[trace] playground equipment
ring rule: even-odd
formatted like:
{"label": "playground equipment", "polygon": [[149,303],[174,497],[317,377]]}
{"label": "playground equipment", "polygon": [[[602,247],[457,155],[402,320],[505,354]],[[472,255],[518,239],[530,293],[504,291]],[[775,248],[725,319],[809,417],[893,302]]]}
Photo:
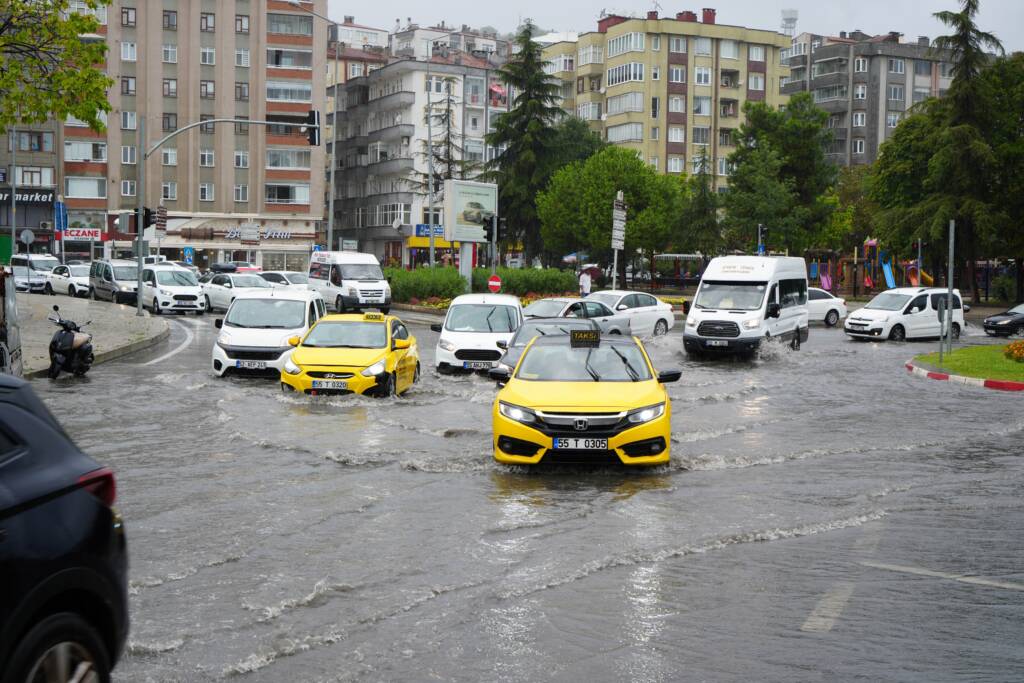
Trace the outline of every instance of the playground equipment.
{"label": "playground equipment", "polygon": [[825,290],[831,292],[838,287],[836,280],[836,275],[839,271],[839,253],[832,250],[809,250],[804,253],[808,264],[809,282],[813,284],[816,279],[820,287]]}
{"label": "playground equipment", "polygon": [[933,286],[934,280],[927,272],[922,270],[919,279],[918,274],[918,266],[916,261],[908,261],[903,263],[903,266],[907,281],[912,286],[920,286],[922,282],[927,286]]}

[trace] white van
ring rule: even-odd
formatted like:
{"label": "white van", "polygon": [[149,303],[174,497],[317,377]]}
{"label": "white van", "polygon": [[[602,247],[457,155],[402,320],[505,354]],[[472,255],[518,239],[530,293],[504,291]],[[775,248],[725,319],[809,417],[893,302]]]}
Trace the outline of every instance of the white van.
{"label": "white van", "polygon": [[314,252],[311,258],[308,274],[309,280],[308,288],[319,291],[327,305],[333,305],[337,312],[370,308],[377,309],[386,314],[389,312],[391,301],[391,287],[385,279],[378,260],[374,255],[355,252],[336,251],[334,252]]}
{"label": "white van", "polygon": [[[504,350],[523,320],[522,306],[517,296],[497,294],[468,294],[456,297],[450,304],[444,323],[431,325],[430,330],[440,333],[435,353],[435,363],[437,371],[442,374],[464,371],[486,371],[495,366],[503,354]],[[498,346],[498,342],[504,342],[506,346]]]}
{"label": "white van", "polygon": [[753,353],[766,338],[787,341],[796,349],[809,337],[809,324],[806,264],[802,258],[792,257],[728,256],[713,259],[705,270],[684,325],[684,347],[687,353],[700,354],[710,352]]}
{"label": "white van", "polygon": [[143,271],[143,305],[151,310],[154,315],[160,315],[165,312],[178,311],[184,312],[191,311],[200,316],[205,312],[205,298],[196,278],[191,271],[169,263],[160,263],[146,266]]}
{"label": "white van", "polygon": [[[900,341],[911,339],[939,338],[942,330],[941,322],[945,316],[947,292],[946,288],[895,288],[880,293],[862,308],[850,314],[844,326],[845,333],[852,338]],[[954,288],[952,307],[952,337],[957,340],[965,326],[964,311],[970,308],[963,304],[959,290]]]}

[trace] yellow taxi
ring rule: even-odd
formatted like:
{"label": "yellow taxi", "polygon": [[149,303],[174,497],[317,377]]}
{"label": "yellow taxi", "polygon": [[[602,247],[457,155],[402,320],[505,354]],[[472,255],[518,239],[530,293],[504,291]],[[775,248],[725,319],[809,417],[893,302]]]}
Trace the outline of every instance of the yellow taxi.
{"label": "yellow taxi", "polygon": [[656,372],[642,344],[635,337],[602,337],[599,330],[571,330],[569,335],[544,335],[532,339],[513,371],[498,366],[488,374],[502,385],[493,406],[493,443],[495,459],[500,463],[526,465],[553,462],[592,462],[617,461],[627,465],[655,466],[669,462],[671,430],[671,406],[665,383],[677,381],[682,374],[679,370]]}
{"label": "yellow taxi", "polygon": [[345,394],[352,393],[388,396],[404,393],[419,379],[420,366],[416,339],[398,317],[375,312],[360,314],[335,314],[323,316],[306,334],[304,338],[293,337],[288,341],[294,348],[281,373],[282,388],[311,395]]}

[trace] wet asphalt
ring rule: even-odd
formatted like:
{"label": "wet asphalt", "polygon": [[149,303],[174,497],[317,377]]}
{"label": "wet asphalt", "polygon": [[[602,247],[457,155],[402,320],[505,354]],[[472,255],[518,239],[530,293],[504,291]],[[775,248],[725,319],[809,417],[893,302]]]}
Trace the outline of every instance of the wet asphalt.
{"label": "wet asphalt", "polygon": [[32,381],[82,448],[116,471],[131,556],[131,635],[115,681],[579,680],[823,680],[1021,680],[1024,668],[1024,396],[915,378],[903,371],[904,360],[935,345],[849,342],[839,330],[814,329],[801,351],[772,347],[752,361],[691,362],[681,351],[681,325],[647,345],[658,368],[682,368],[682,381],[670,386],[673,425],[672,464],[650,471],[572,468],[530,471],[496,465],[490,455],[490,409],[496,388],[482,377],[437,377],[431,369],[436,334],[414,322],[425,373],[409,396],[395,399],[313,398],[282,394],[274,380],[218,379],[209,371],[213,318],[173,318],[171,339],[151,350],[95,367],[84,380]]}

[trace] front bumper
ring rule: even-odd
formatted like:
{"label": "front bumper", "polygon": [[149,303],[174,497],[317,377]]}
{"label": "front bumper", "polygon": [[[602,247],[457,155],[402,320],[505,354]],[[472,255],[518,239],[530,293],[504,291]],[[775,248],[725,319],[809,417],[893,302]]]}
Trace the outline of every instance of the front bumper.
{"label": "front bumper", "polygon": [[[215,342],[212,353],[212,370],[219,376],[233,374],[277,377],[282,370],[285,362],[290,356],[290,348],[275,349],[260,347],[230,347],[226,350]],[[264,367],[252,367],[253,363],[262,364]],[[275,351],[279,354],[275,357],[271,357]]]}
{"label": "front bumper", "polygon": [[194,300],[178,300],[171,296],[158,295],[156,298],[161,308],[165,311],[172,311],[176,310],[183,311],[205,311],[205,299],[201,296]]}
{"label": "front bumper", "polygon": [[762,340],[760,336],[756,337],[716,338],[703,337],[690,333],[684,332],[684,347],[686,351],[708,353],[747,353],[756,351],[759,347]]}
{"label": "front bumper", "polygon": [[[447,351],[436,345],[435,350],[435,361],[437,369],[442,372],[485,372],[491,368],[496,367],[500,358],[500,350],[498,357],[492,360],[466,360],[457,358],[456,355],[459,351],[466,351],[470,349],[456,349],[456,351]],[[474,368],[465,366],[468,363],[488,363],[487,367],[480,367]]]}
{"label": "front bumper", "polygon": [[[670,456],[670,417],[668,409],[664,415],[650,422],[628,428],[611,435],[601,433],[593,438],[608,438],[608,450],[565,451],[553,449],[553,437],[525,424],[510,419],[495,411],[493,418],[493,446],[495,460],[500,463],[519,465],[534,465],[543,462],[556,462],[568,458],[575,462],[592,462],[596,464],[603,461],[616,459],[624,465],[635,466],[653,466],[668,463]],[[558,436],[587,438],[586,434],[567,432]],[[660,448],[653,454],[639,455],[640,452],[649,453]]]}
{"label": "front bumper", "polygon": [[[289,387],[296,392],[311,395],[325,395],[366,394],[384,386],[387,376],[387,372],[367,377],[360,373],[366,368],[326,366],[310,366],[301,368],[301,373],[294,375],[286,372],[282,369],[279,374],[282,385]],[[314,388],[313,382],[322,380],[345,383],[343,389],[337,386],[328,388],[318,387]],[[326,374],[332,374],[336,376],[332,378],[322,377]]]}
{"label": "front bumper", "polygon": [[871,321],[863,326],[853,326],[848,319],[844,324],[844,332],[851,337],[870,339],[887,338],[888,335],[884,324]]}
{"label": "front bumper", "polygon": [[341,296],[343,304],[346,309],[356,309],[360,310],[367,309],[376,309],[389,308],[391,304],[391,296],[384,297],[383,302],[377,301],[360,301],[360,297]]}
{"label": "front bumper", "polygon": [[1013,323],[1005,325],[990,323],[987,322],[983,324],[984,331],[989,334],[1010,336],[1014,332],[1017,326]]}

